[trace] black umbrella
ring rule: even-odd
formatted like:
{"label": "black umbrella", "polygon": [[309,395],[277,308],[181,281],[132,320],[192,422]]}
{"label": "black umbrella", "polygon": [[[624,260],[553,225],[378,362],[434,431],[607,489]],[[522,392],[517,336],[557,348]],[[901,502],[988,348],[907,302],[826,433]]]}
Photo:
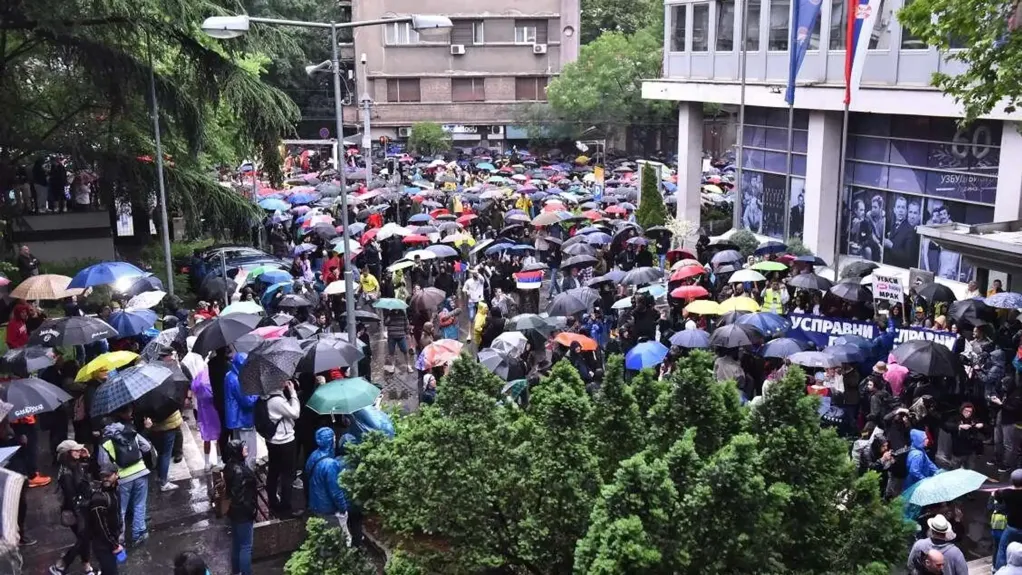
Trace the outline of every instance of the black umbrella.
{"label": "black umbrella", "polygon": [[714,254],[710,261],[715,265],[720,265],[729,263],[740,262],[744,260],[744,258],[740,252],[731,249],[727,249]]}
{"label": "black umbrella", "polygon": [[193,352],[203,355],[220,348],[228,346],[257,327],[262,319],[260,315],[254,314],[235,313],[223,316],[202,323],[206,324],[198,335],[192,349]]}
{"label": "black umbrella", "polygon": [[334,368],[345,367],[358,363],[365,355],[358,348],[341,339],[328,339],[310,340],[302,343],[302,347],[306,349],[305,354],[298,364],[297,370],[304,373],[320,373]]}
{"label": "black umbrella", "polygon": [[510,381],[509,377],[512,369],[511,360],[508,356],[498,351],[491,348],[487,348],[479,351],[477,355],[478,361],[489,371],[506,381]]}
{"label": "black umbrella", "polygon": [[860,284],[858,280],[845,280],[833,285],[828,291],[832,294],[847,301],[856,302],[867,302],[872,300],[872,294]]}
{"label": "black umbrella", "polygon": [[17,375],[21,377],[26,377],[30,374],[55,364],[54,352],[52,348],[33,346],[20,348],[8,350],[0,359],[0,371]]}
{"label": "black umbrella", "polygon": [[432,287],[427,287],[412,296],[410,303],[411,308],[417,310],[435,310],[447,297],[445,291]]}
{"label": "black umbrella", "polygon": [[306,322],[297,325],[291,328],[291,335],[300,339],[306,339],[317,333],[322,329],[318,326]]}
{"label": "black umbrella", "polygon": [[706,251],[711,252],[716,252],[729,250],[734,251],[740,251],[740,247],[736,244],[730,241],[720,240],[712,243],[706,247]]}
{"label": "black umbrella", "polygon": [[243,394],[266,396],[282,389],[285,382],[293,377],[298,364],[305,354],[298,340],[294,338],[286,337],[262,342],[250,352],[239,374],[239,379]]}
{"label": "black umbrella", "polygon": [[280,312],[268,318],[264,323],[266,325],[272,325],[281,326],[286,325],[295,319],[293,316],[286,313]]}
{"label": "black umbrella", "polygon": [[740,310],[733,311],[722,314],[718,319],[716,323],[718,327],[735,324],[742,316],[750,314],[751,312]]}
{"label": "black umbrella", "polygon": [[111,413],[122,407],[139,399],[172,377],[171,370],[158,363],[135,366],[118,371],[116,375],[100,385],[95,392],[90,409],[90,415],[96,417]]}
{"label": "black umbrella", "polygon": [[526,313],[515,316],[508,321],[507,328],[510,331],[528,332],[532,331],[541,334],[545,337],[551,336],[558,328],[554,318],[545,318],[539,315]]}
{"label": "black umbrella", "polygon": [[674,233],[664,226],[654,226],[645,230],[645,235],[649,237],[671,237]]}
{"label": "black umbrella", "polygon": [[591,246],[585,243],[577,242],[570,245],[562,247],[562,253],[572,256],[591,256],[595,255],[596,250]]}
{"label": "black umbrella", "polygon": [[524,224],[517,223],[506,226],[499,231],[498,237],[506,235],[514,231],[519,230],[524,228]]}
{"label": "black umbrella", "polygon": [[749,326],[737,324],[732,324],[715,329],[710,338],[710,345],[715,347],[729,348],[727,349],[749,346],[753,345],[762,338],[758,331]]}
{"label": "black umbrella", "polygon": [[648,284],[663,278],[664,274],[662,269],[654,267],[639,267],[633,269],[625,274],[620,283],[627,285],[639,285]]}
{"label": "black umbrella", "polygon": [[243,353],[249,353],[253,350],[260,344],[266,340],[263,337],[256,333],[252,332],[244,335],[239,338],[232,343],[231,346],[236,352]]}
{"label": "black umbrella", "polygon": [[287,294],[280,299],[277,303],[277,307],[286,308],[294,308],[294,309],[306,307],[311,307],[312,303],[302,296],[297,294]]}
{"label": "black umbrella", "polygon": [[833,287],[834,283],[823,277],[813,273],[803,273],[795,275],[788,280],[788,286],[800,289],[826,291]]}
{"label": "black umbrella", "polygon": [[548,306],[547,311],[550,316],[568,316],[589,310],[600,298],[599,292],[594,289],[587,287],[581,287],[568,290],[557,295]]}
{"label": "black umbrella", "polygon": [[949,310],[949,314],[954,321],[975,326],[991,324],[994,320],[995,310],[987,305],[981,300],[977,299],[967,299],[952,303]]}
{"label": "black umbrella", "polygon": [[78,345],[86,345],[100,340],[118,336],[118,331],[98,317],[78,316],[71,316],[62,318],[45,320],[32,334],[27,345],[46,347],[58,347]]}
{"label": "black umbrella", "polygon": [[922,286],[917,290],[917,294],[932,304],[935,302],[955,302],[957,299],[952,290],[946,286],[934,282]]}
{"label": "black umbrella", "polygon": [[934,341],[922,340],[915,340],[902,344],[893,350],[893,354],[897,359],[899,364],[911,371],[927,376],[940,377],[956,377],[959,367],[959,363],[953,352],[945,346]]}
{"label": "black umbrella", "polygon": [[532,261],[526,264],[522,267],[521,272],[542,271],[547,270],[549,266],[541,262]]}
{"label": "black umbrella", "polygon": [[[356,323],[365,323],[380,322],[381,318],[378,314],[364,310],[355,310],[355,317]],[[343,325],[346,321],[346,313],[341,315],[341,322]]]}
{"label": "black umbrella", "polygon": [[568,269],[575,266],[584,267],[588,267],[593,266],[598,263],[597,258],[589,255],[580,255],[565,259],[561,264],[560,269]]}
{"label": "black umbrella", "polygon": [[313,233],[325,240],[333,239],[339,235],[335,227],[325,223],[321,223],[312,227],[311,233]]}
{"label": "black umbrella", "polygon": [[71,396],[61,388],[39,378],[29,377],[0,383],[0,399],[13,405],[8,416],[12,420],[36,414],[55,411],[64,403],[70,400]]}
{"label": "black umbrella", "polygon": [[202,281],[199,290],[199,295],[214,300],[223,298],[225,293],[229,295],[234,293],[237,289],[237,283],[230,279],[215,275],[211,275]]}
{"label": "black umbrella", "polygon": [[122,294],[129,299],[142,293],[153,291],[166,291],[162,281],[157,277],[153,275],[148,275],[138,279]]}
{"label": "black umbrella", "polygon": [[849,264],[842,269],[841,274],[841,279],[855,278],[860,279],[872,273],[872,271],[879,267],[879,265],[870,261],[857,261]]}

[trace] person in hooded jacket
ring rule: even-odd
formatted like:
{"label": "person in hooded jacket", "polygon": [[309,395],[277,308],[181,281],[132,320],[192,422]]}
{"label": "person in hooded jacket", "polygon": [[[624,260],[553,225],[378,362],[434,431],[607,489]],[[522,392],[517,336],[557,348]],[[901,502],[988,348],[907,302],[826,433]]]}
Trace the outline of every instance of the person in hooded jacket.
{"label": "person in hooded jacket", "polygon": [[943,421],[942,432],[949,436],[950,441],[943,442],[944,452],[938,455],[938,460],[943,460],[942,465],[946,462],[948,469],[964,468],[969,469],[976,469],[976,455],[983,453],[983,433],[984,423],[975,419],[975,407],[971,402],[966,402],[961,405],[958,414]]}
{"label": "person in hooded jacket", "polygon": [[117,471],[103,470],[100,474],[99,488],[94,490],[87,506],[86,530],[91,539],[91,557],[97,561],[102,573],[108,575],[117,575],[119,566],[115,556],[124,548],[119,539],[124,526],[120,508],[118,476]]}
{"label": "person in hooded jacket", "polygon": [[929,441],[924,431],[913,428],[910,432],[910,438],[911,448],[908,454],[906,462],[907,470],[907,475],[902,489],[907,489],[916,483],[924,479],[940,473],[941,471],[928,456],[925,450],[928,445]]}
{"label": "person in hooded jacket", "polygon": [[997,570],[994,575],[1022,575],[1022,543],[1018,542],[1011,542],[1006,549],[1006,565]]}
{"label": "person in hooded jacket", "polygon": [[[349,509],[348,498],[339,481],[340,475],[345,469],[346,465],[341,457],[336,456],[335,437],[334,431],[328,427],[321,427],[316,433],[317,449],[309,456],[303,473],[308,479],[308,510],[330,522],[337,521],[344,535],[346,544],[349,548],[353,542],[348,526],[348,513]],[[342,442],[355,440],[351,435],[345,435]]]}
{"label": "person in hooded jacket", "polygon": [[239,377],[240,370],[247,359],[247,353],[235,353],[231,361],[229,370],[224,380],[225,384],[225,424],[227,429],[231,431],[234,438],[243,441],[247,447],[246,461],[250,468],[254,468],[258,444],[258,436],[255,428],[254,413],[254,408],[258,399],[258,395],[247,395],[242,392]]}
{"label": "person in hooded jacket", "polygon": [[224,457],[226,464],[224,475],[230,502],[228,515],[232,528],[231,563],[231,574],[252,575],[252,549],[254,529],[254,522],[256,518],[258,489],[257,479],[253,470],[245,463],[249,456],[247,443],[234,439],[229,441]]}
{"label": "person in hooded jacket", "polygon": [[89,536],[87,532],[87,507],[92,494],[88,468],[89,453],[85,445],[72,440],[65,440],[58,445],[56,450],[59,466],[57,481],[61,497],[61,524],[67,526],[75,536],[76,541],[49,570],[50,575],[63,575],[67,573],[71,564],[76,557],[80,558],[84,575],[95,573],[90,562],[91,552]]}

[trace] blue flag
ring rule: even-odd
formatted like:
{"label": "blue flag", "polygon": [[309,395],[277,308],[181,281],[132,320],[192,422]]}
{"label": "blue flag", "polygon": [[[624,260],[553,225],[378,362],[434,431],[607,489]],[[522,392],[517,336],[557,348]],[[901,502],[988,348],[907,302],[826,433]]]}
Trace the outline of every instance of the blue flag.
{"label": "blue flag", "polygon": [[822,0],[795,0],[793,8],[791,32],[789,44],[789,74],[785,100],[789,105],[793,105],[796,81],[798,73],[804,60],[805,54],[808,49],[811,34],[820,13]]}

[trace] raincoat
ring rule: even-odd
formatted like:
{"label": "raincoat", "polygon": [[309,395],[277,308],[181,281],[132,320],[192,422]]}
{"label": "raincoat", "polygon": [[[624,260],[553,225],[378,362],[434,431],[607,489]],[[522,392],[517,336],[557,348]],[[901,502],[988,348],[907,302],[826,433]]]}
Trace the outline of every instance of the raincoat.
{"label": "raincoat", "polygon": [[488,307],[485,303],[480,301],[477,305],[473,328],[473,340],[477,346],[481,345],[482,337],[488,313]]}
{"label": "raincoat", "polygon": [[907,456],[906,464],[908,474],[904,482],[904,489],[906,490],[911,486],[921,480],[933,476],[941,471],[933,462],[925,452],[926,432],[913,428],[910,432],[910,438],[911,448]]}
{"label": "raincoat", "polygon": [[1006,554],[1007,560],[1007,565],[996,571],[995,575],[1022,575],[1022,543],[1017,542],[1013,542],[1008,545]]}
{"label": "raincoat", "polygon": [[243,395],[238,377],[241,368],[247,358],[247,353],[234,353],[225,381],[225,423],[227,429],[249,429],[254,428],[254,406],[258,399],[258,395]]}
{"label": "raincoat", "polygon": [[322,427],[316,433],[316,438],[317,449],[310,455],[305,467],[304,476],[309,478],[308,495],[308,508],[311,512],[322,515],[329,515],[337,513],[346,513],[348,509],[347,497],[339,482],[340,475],[345,468],[343,461],[335,455],[334,434],[333,430],[327,427]]}
{"label": "raincoat", "polygon": [[[195,373],[191,383],[191,391],[196,400],[196,410],[199,430],[202,441],[218,441],[221,431],[221,421],[215,405],[208,369],[200,358],[197,362],[188,362],[189,373]],[[189,355],[184,359],[189,361]]]}

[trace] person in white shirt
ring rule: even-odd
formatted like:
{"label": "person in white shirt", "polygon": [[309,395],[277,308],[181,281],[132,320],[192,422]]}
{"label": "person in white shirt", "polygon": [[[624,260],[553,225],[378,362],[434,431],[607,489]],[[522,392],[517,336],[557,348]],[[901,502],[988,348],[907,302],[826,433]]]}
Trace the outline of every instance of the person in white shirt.
{"label": "person in white shirt", "polygon": [[461,288],[467,299],[470,325],[474,320],[478,303],[484,300],[484,285],[477,270],[473,269],[470,273],[469,277]]}
{"label": "person in white shirt", "polygon": [[982,297],[982,293],[979,291],[977,283],[974,281],[970,281],[968,284],[966,293],[965,294],[965,299],[971,299],[979,297]]}
{"label": "person in white shirt", "polygon": [[267,409],[270,421],[276,425],[275,435],[267,442],[269,463],[266,481],[266,489],[268,505],[280,518],[287,518],[293,515],[291,505],[293,482],[295,476],[297,452],[295,438],[295,424],[300,414],[300,404],[292,381],[285,382],[283,393],[274,393],[267,398]]}

